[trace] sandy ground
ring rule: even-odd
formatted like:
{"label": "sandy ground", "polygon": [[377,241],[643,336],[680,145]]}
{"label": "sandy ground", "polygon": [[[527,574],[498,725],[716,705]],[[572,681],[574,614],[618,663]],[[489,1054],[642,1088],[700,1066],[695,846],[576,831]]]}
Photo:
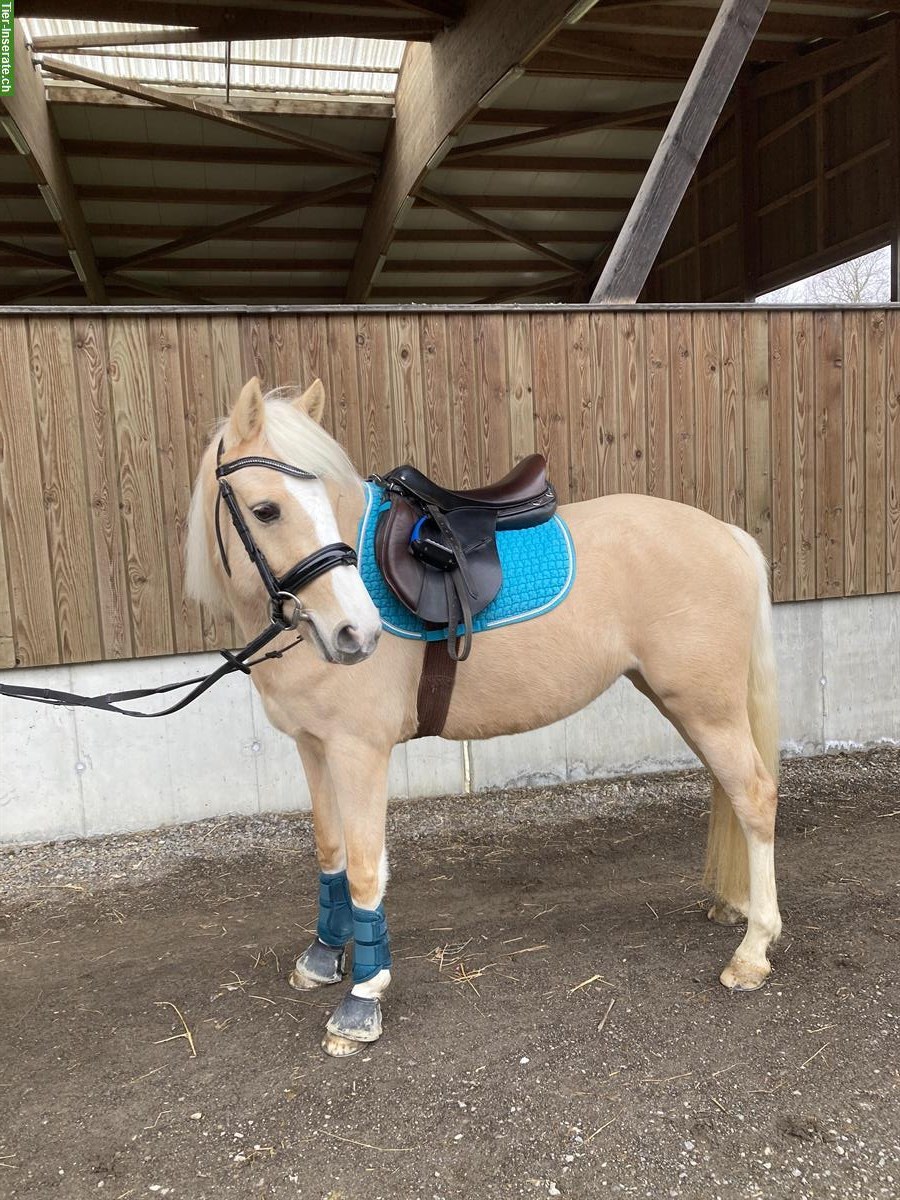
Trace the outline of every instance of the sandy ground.
{"label": "sandy ground", "polygon": [[699,884],[707,784],[699,775],[656,777],[404,804],[391,814],[392,881],[388,901],[396,966],[383,1040],[367,1054],[334,1062],[318,1049],[322,1027],[341,989],[298,995],[284,983],[293,955],[306,944],[314,918],[315,871],[307,816],[222,820],[135,836],[0,851],[0,1197],[48,1200],[268,1197],[331,1200],[450,1200],[486,1197],[819,1197],[900,1197],[900,1039],[898,1035],[900,755],[887,751],[788,763],[782,789],[778,868],[785,928],[770,984],[754,995],[729,995],[716,981],[741,933],[708,923]]}

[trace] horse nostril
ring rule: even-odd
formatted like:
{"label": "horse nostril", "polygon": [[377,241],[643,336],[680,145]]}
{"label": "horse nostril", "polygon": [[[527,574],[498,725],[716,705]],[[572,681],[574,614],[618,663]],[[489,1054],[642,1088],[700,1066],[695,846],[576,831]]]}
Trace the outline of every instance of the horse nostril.
{"label": "horse nostril", "polygon": [[364,639],[358,628],[350,622],[345,622],[337,631],[335,635],[335,644],[338,650],[346,654],[355,654],[362,650],[364,645]]}

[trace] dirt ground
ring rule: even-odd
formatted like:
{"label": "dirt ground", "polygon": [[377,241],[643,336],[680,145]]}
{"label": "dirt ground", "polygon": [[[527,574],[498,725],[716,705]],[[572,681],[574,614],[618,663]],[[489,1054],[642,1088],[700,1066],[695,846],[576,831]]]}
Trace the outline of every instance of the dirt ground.
{"label": "dirt ground", "polygon": [[267,1197],[407,1200],[506,1197],[864,1198],[900,1197],[900,1039],[898,1035],[900,755],[889,750],[788,763],[783,778],[778,870],[785,927],[770,983],[757,994],[730,996],[716,981],[741,933],[706,921],[698,884],[707,786],[699,775],[656,777],[397,805],[391,816],[392,881],[388,897],[395,965],[384,1038],[368,1053],[335,1062],[319,1051],[320,1031],[341,989],[299,995],[285,984],[292,956],[306,944],[314,919],[315,871],[307,816],[222,820],[157,833],[0,851],[0,1197],[48,1200]]}

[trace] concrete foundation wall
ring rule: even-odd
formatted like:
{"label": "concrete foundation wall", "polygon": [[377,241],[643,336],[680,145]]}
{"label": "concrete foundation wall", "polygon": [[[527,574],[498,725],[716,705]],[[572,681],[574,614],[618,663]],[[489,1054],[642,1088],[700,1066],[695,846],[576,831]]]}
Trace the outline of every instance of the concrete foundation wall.
{"label": "concrete foundation wall", "polygon": [[[309,807],[309,796],[293,743],[270,727],[247,677],[234,675],[181,714],[155,722],[133,721],[85,709],[51,708],[0,698],[0,842],[32,841],[143,829],[223,814],[293,810]],[[782,739],[786,754],[813,754],[844,747],[900,744],[900,594],[779,605],[774,612],[781,681]],[[684,767],[696,762],[673,728],[625,680],[577,715],[532,733],[464,744],[429,739],[395,749],[389,787],[394,798],[438,795],[502,786],[537,784]],[[215,655],[192,656],[0,673],[0,679],[90,693],[148,686],[204,673],[221,660]]]}

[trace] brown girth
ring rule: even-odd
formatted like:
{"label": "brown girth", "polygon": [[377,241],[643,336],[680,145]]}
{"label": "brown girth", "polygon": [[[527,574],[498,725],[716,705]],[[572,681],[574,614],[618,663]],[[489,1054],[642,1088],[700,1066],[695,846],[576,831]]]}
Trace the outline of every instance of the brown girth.
{"label": "brown girth", "polygon": [[441,733],[445,725],[455,681],[457,660],[449,656],[445,641],[427,641],[417,696],[417,709],[418,725],[415,737],[437,736]]}

